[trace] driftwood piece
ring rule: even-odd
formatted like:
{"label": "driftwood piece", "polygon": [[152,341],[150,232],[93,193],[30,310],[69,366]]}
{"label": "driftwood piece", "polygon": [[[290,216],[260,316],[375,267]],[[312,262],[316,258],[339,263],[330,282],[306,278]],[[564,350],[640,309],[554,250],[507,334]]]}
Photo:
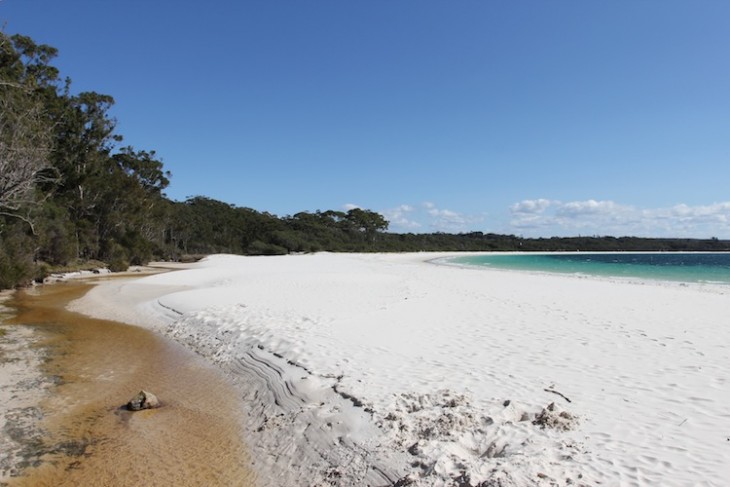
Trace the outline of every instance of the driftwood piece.
{"label": "driftwood piece", "polygon": [[549,389],[545,388],[544,391],[559,395],[560,396],[565,399],[568,403],[572,403],[572,401],[562,393],[552,389]]}

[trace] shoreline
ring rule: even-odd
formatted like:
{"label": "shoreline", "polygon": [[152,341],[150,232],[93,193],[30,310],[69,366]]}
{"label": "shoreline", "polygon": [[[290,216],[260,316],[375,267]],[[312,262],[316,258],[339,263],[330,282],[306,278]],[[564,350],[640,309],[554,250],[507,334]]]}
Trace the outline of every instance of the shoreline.
{"label": "shoreline", "polygon": [[728,439],[721,431],[730,380],[723,366],[730,358],[728,331],[720,327],[728,307],[726,289],[646,283],[635,285],[620,281],[432,265],[425,260],[453,254],[325,254],[273,257],[213,256],[185,271],[99,287],[71,307],[146,326],[179,341],[229,373],[250,390],[245,399],[251,412],[247,427],[262,485],[305,485],[337,481],[346,484],[437,486],[497,482],[504,486],[535,485],[653,484],[682,485],[701,479],[708,485],[720,485],[729,473],[721,455]]}
{"label": "shoreline", "polygon": [[[370,439],[378,434],[368,414],[353,406],[352,398],[338,393],[331,388],[332,379],[313,376],[306,369],[258,349],[240,355],[234,360],[219,361],[212,357],[213,350],[203,350],[194,339],[170,333],[168,324],[180,318],[182,313],[156,299],[173,292],[184,292],[189,286],[142,284],[138,286],[124,281],[109,280],[101,283],[83,298],[70,303],[69,309],[101,318],[106,317],[153,331],[184,346],[217,367],[233,382],[246,405],[246,432],[258,487],[289,485],[369,485],[382,487],[395,485],[404,474],[405,455],[391,453],[397,460],[374,460],[368,452]],[[293,383],[303,379],[308,381],[304,388]],[[319,409],[326,405],[327,414],[322,416]]]}
{"label": "shoreline", "polygon": [[5,292],[0,295],[0,485],[6,485],[9,480],[22,472],[24,468],[37,464],[40,460],[37,451],[43,432],[39,425],[42,414],[39,406],[57,381],[42,370],[44,360],[48,353],[41,343],[47,338],[38,330],[31,327],[15,327],[5,322],[13,316],[13,310],[4,305],[13,298],[11,293]]}
{"label": "shoreline", "polygon": [[[36,394],[28,400],[35,413],[33,425],[22,424],[23,430],[38,432],[30,441],[19,434],[19,452],[29,458],[22,471],[6,471],[0,479],[9,485],[80,485],[160,483],[182,485],[253,485],[254,479],[241,429],[245,410],[228,380],[222,379],[220,373],[199,357],[173,342],[141,328],[123,324],[90,319],[65,310],[65,303],[78,297],[90,286],[73,281],[17,293],[14,299],[20,307],[18,314],[2,327],[17,331],[30,330],[44,340],[45,359],[34,364],[37,378],[57,378],[42,397]],[[153,390],[163,403],[163,408],[133,413],[120,409],[140,388]],[[11,416],[2,435],[7,436],[8,428],[21,425]],[[17,458],[10,458],[9,463],[17,465]],[[207,400],[216,397],[214,404]],[[115,277],[107,280],[122,281]]]}
{"label": "shoreline", "polygon": [[[615,283],[635,285],[649,285],[671,287],[692,287],[722,294],[730,291],[730,281],[692,280],[687,280],[680,277],[676,278],[667,278],[606,274],[585,272],[548,270],[521,268],[512,268],[505,266],[496,266],[451,262],[450,259],[467,256],[494,256],[505,255],[520,256],[539,255],[610,254],[656,254],[660,252],[641,252],[637,251],[613,252],[576,251],[574,252],[471,252],[461,254],[456,254],[444,257],[438,257],[425,261],[431,264],[462,269],[477,269],[481,271],[493,272],[521,273],[526,275],[547,276],[553,276],[576,279],[585,279]],[[692,252],[686,251],[671,252],[665,252],[665,254],[730,254],[730,252]]]}

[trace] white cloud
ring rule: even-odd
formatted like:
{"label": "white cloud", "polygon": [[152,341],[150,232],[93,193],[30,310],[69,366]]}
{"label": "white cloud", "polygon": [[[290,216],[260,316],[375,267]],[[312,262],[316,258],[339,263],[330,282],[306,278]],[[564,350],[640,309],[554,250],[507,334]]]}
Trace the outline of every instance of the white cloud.
{"label": "white cloud", "polygon": [[510,211],[514,213],[531,214],[542,213],[553,203],[549,200],[545,199],[538,199],[536,200],[524,200],[511,206]]}
{"label": "white cloud", "polygon": [[710,205],[691,207],[685,204],[680,204],[671,208],[671,213],[676,217],[681,219],[700,220],[705,220],[709,222],[723,223],[727,223],[730,216],[730,202],[724,202]]}
{"label": "white cloud", "polygon": [[443,208],[439,208],[434,204],[430,202],[426,202],[421,205],[426,209],[427,214],[431,217],[429,225],[433,231],[454,232],[456,233],[474,230],[474,227],[483,222],[483,216],[469,215]]}
{"label": "white cloud", "polygon": [[585,234],[590,235],[691,237],[730,236],[730,201],[706,205],[691,206],[686,204],[678,204],[672,207],[643,209],[628,205],[624,205],[608,200],[590,200],[563,202],[551,200],[539,199],[521,201],[510,206],[512,228],[520,232],[527,232],[536,236],[568,235]]}
{"label": "white cloud", "polygon": [[343,209],[344,209],[347,211],[355,209],[358,209],[363,208],[359,205],[357,205],[352,203],[348,203],[343,205]]}
{"label": "white cloud", "polygon": [[382,211],[383,215],[390,223],[390,228],[397,228],[409,231],[416,230],[422,226],[420,223],[414,220],[410,219],[410,215],[415,211],[415,207],[405,204],[404,204],[394,208]]}
{"label": "white cloud", "polygon": [[[672,206],[651,208],[642,208],[609,200],[592,199],[569,201],[563,201],[540,198],[523,200],[510,205],[507,218],[493,215],[487,220],[486,214],[466,213],[438,206],[435,202],[427,201],[416,205],[405,203],[395,207],[377,210],[390,222],[389,230],[395,232],[442,232],[455,233],[475,231],[495,231],[501,233],[513,233],[537,237],[589,235],[633,236],[648,237],[730,238],[730,201],[704,205],[677,204]],[[342,206],[347,210],[362,207],[353,203]]]}
{"label": "white cloud", "polygon": [[592,199],[585,201],[576,201],[558,205],[557,214],[562,216],[573,217],[584,215],[588,215],[609,214],[617,210],[620,207],[611,201],[597,201]]}
{"label": "white cloud", "polygon": [[428,209],[428,214],[435,217],[441,217],[449,219],[455,219],[459,218],[459,213],[446,209],[440,209],[431,207],[433,208]]}
{"label": "white cloud", "polygon": [[450,209],[442,208],[431,202],[424,202],[418,205],[403,204],[397,207],[379,211],[390,222],[389,229],[395,232],[451,232],[455,233],[472,231],[483,223],[484,217],[482,216],[464,214]]}

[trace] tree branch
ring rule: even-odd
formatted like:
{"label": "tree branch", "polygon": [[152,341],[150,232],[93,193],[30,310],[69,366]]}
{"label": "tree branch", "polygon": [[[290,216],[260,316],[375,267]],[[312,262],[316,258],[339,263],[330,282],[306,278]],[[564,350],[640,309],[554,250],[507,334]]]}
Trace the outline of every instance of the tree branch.
{"label": "tree branch", "polygon": [[30,228],[33,235],[37,235],[35,229],[34,223],[28,218],[21,215],[0,210],[0,215],[6,216],[19,219],[28,224]]}

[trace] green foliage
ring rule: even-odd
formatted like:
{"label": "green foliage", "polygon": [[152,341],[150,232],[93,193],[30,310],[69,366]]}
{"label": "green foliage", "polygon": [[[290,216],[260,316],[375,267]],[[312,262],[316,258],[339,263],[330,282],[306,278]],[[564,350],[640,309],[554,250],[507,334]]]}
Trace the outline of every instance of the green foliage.
{"label": "green foliage", "polygon": [[[119,269],[131,263],[142,263],[164,252],[169,203],[162,192],[169,183],[169,175],[153,151],[137,151],[131,147],[115,148],[123,138],[115,132],[117,122],[108,114],[115,101],[111,96],[92,92],[70,93],[70,81],[61,84],[58,69],[51,64],[57,53],[55,48],[34,43],[29,37],[0,34],[0,167],[0,236],[6,242],[3,287],[20,283],[28,278],[28,262],[46,262],[53,266],[62,266],[76,259],[108,259],[112,267]],[[18,259],[18,252],[7,245],[22,237],[27,239],[27,250]],[[23,222],[24,229],[10,222]]]}
{"label": "green foliage", "polygon": [[388,223],[383,216],[375,212],[358,208],[355,208],[348,211],[346,215],[346,220],[350,222],[354,228],[363,233],[369,241],[373,241],[378,231],[385,231],[388,227]]}
{"label": "green foliage", "polygon": [[138,187],[146,193],[158,195],[169,185],[171,173],[163,170],[163,165],[161,161],[155,159],[156,154],[155,151],[148,152],[144,151],[136,151],[130,146],[121,149],[120,153],[113,155],[111,158],[116,168],[129,178],[135,182]]}
{"label": "green foliage", "polygon": [[182,203],[174,203],[170,210],[170,223],[166,231],[166,244],[172,247],[175,253],[232,253],[241,254],[248,253],[248,250],[255,241],[270,241],[271,233],[283,227],[280,220],[271,215],[246,208],[239,208],[229,204],[202,196],[196,196]]}
{"label": "green foliage", "polygon": [[66,210],[49,201],[42,208],[42,212],[36,221],[37,239],[39,248],[35,255],[37,260],[46,262],[53,266],[64,266],[77,257],[75,234],[75,227],[69,218]]}
{"label": "green foliage", "polygon": [[[312,246],[303,236],[302,233],[289,230],[278,230],[271,233],[270,239],[271,243],[281,248],[286,249],[287,252],[304,252],[309,251]],[[249,252],[251,252],[250,247],[249,248]]]}
{"label": "green foliage", "polygon": [[113,240],[108,243],[108,248],[106,252],[106,260],[108,263],[109,270],[113,272],[122,272],[127,270],[130,265],[127,249]]}
{"label": "green foliage", "polygon": [[42,283],[51,273],[51,268],[48,264],[41,262],[37,262],[34,268],[34,276],[33,280],[38,283]]}
{"label": "green foliage", "polygon": [[7,235],[0,235],[0,289],[9,288],[29,284],[33,279],[35,272],[35,268],[33,258],[32,247],[33,243],[31,238],[21,232],[8,232]]}
{"label": "green foliage", "polygon": [[44,104],[46,91],[53,90],[57,74],[56,70],[46,66],[47,61],[55,57],[55,50],[47,46],[37,46],[29,38],[21,36],[8,37],[0,31],[0,215],[22,221],[34,232],[31,213],[38,200],[36,185],[52,180],[53,172],[50,167],[49,156],[51,151],[52,123],[47,114]]}
{"label": "green foliage", "polygon": [[288,249],[285,248],[272,243],[266,243],[258,240],[251,243],[248,248],[248,254],[253,255],[284,255],[288,253]]}

